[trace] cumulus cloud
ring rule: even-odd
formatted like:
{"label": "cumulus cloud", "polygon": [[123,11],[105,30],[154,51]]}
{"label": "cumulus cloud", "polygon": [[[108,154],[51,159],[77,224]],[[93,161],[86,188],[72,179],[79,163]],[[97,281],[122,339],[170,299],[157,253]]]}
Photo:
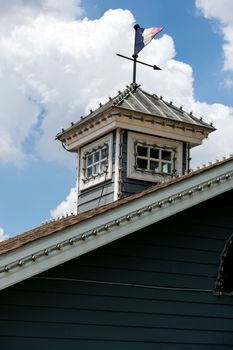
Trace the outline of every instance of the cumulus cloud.
{"label": "cumulus cloud", "polygon": [[[64,18],[55,16],[53,11],[38,11],[38,16],[33,12],[35,8],[30,8],[29,14],[23,5],[21,16],[26,19],[23,24],[19,21],[6,32],[0,30],[0,48],[1,52],[0,63],[0,97],[5,103],[0,117],[3,121],[1,131],[4,148],[0,148],[0,161],[13,161],[27,156],[24,147],[25,143],[32,143],[31,152],[49,160],[61,160],[60,144],[54,142],[54,136],[61,128],[68,125],[70,121],[77,120],[84,112],[93,97],[101,97],[129,81],[129,68],[120,70],[120,74],[116,74],[117,69],[120,65],[119,60],[115,55],[115,51],[122,51],[131,42],[132,30],[133,15],[128,11],[118,10],[106,12],[99,20],[92,21],[85,18],[81,20]],[[118,39],[125,36],[125,42]],[[30,16],[32,11],[35,16]],[[19,1],[15,1],[18,7]]]}
{"label": "cumulus cloud", "polygon": [[[131,63],[115,56],[116,51],[128,55],[132,51],[133,33],[132,24],[134,19],[130,11],[120,9],[107,11],[101,18],[92,21],[87,18],[77,19],[77,14],[81,12],[80,2],[74,1],[61,2],[57,0],[41,0],[37,2],[15,0],[3,6],[3,12],[9,16],[13,16],[17,7],[17,17],[9,29],[7,33],[0,30],[1,67],[0,76],[0,96],[3,103],[1,117],[1,134],[0,161],[19,163],[32,157],[40,157],[47,160],[53,160],[63,161],[66,156],[65,152],[61,152],[60,145],[54,141],[54,136],[61,128],[69,125],[71,121],[77,121],[80,115],[87,113],[89,108],[96,109],[99,101],[104,102],[107,96],[115,93],[131,81]],[[149,68],[139,67],[138,72],[138,82],[143,82],[143,87],[151,92],[160,94],[180,105],[188,109],[195,107],[193,88],[193,74],[192,69],[188,64],[176,60],[175,44],[170,36],[163,34],[160,39],[152,41],[142,53],[141,58],[162,67],[163,71],[153,73],[153,79]],[[156,63],[154,55],[156,51]],[[20,22],[20,18],[25,20]]]}
{"label": "cumulus cloud", "polygon": [[[49,160],[61,160],[65,153],[61,153],[59,143],[54,141],[54,136],[63,126],[68,126],[70,122],[78,120],[80,115],[87,113],[89,108],[97,108],[97,101],[103,100],[110,94],[114,94],[131,81],[131,65],[129,61],[124,61],[114,54],[118,52],[129,55],[132,51],[133,35],[132,24],[134,20],[133,15],[128,10],[109,10],[100,18],[96,20],[82,19],[69,19],[56,16],[56,12],[46,10],[45,1],[41,1],[37,5],[29,7],[29,2],[25,1],[22,12],[18,11],[19,15],[26,19],[23,24],[18,21],[16,25],[10,28],[6,36],[5,31],[0,32],[1,65],[0,84],[5,89],[0,89],[4,103],[3,107],[1,137],[3,147],[0,148],[0,161],[20,162],[29,156],[40,157]],[[163,67],[164,71],[154,73],[152,80],[150,70],[141,67],[138,71],[138,82],[142,81],[147,89],[173,99],[178,103],[192,104],[192,70],[190,66],[182,62],[175,60],[175,46],[172,38],[165,34],[158,40],[152,42],[147,48],[144,58]],[[12,9],[23,1],[12,1]],[[51,1],[49,9],[58,1]],[[157,53],[155,62],[154,55],[155,49]]]}
{"label": "cumulus cloud", "polygon": [[[210,105],[196,101],[194,101],[193,110],[202,115],[206,115],[209,121],[213,121],[217,131],[210,135],[210,139],[201,147],[194,150],[193,155],[194,165],[201,161],[205,163],[208,160],[212,161],[217,158],[227,155],[233,151],[233,141],[232,137],[233,131],[233,108],[229,106],[225,106],[221,104],[214,104]],[[220,1],[216,0],[196,0],[196,7],[205,18],[217,20],[219,33],[223,36],[224,43],[223,46],[224,60],[223,65],[224,69],[230,73],[225,82],[228,88],[232,89],[233,85],[233,75],[232,77],[233,69],[233,4],[232,0],[224,0]]]}
{"label": "cumulus cloud", "polygon": [[71,188],[71,189],[68,195],[65,200],[60,203],[56,208],[51,210],[50,213],[51,217],[55,219],[59,217],[63,216],[67,214],[72,214],[70,213],[76,214],[77,208],[77,197],[76,188]]}
{"label": "cumulus cloud", "polygon": [[[16,26],[31,22],[35,18],[42,14],[44,15],[51,15],[62,18],[70,19],[81,16],[84,12],[79,0],[70,0],[66,1],[60,0],[12,0],[10,1],[0,0],[0,6],[1,10],[0,14],[1,22],[0,27],[7,29],[12,28]],[[9,17],[12,21],[8,22]]]}
{"label": "cumulus cloud", "polygon": [[[132,25],[134,18],[129,10],[110,10],[98,19],[92,20],[82,17],[84,13],[80,1],[70,0],[65,1],[57,0],[13,0],[9,2],[0,0],[1,11],[0,32],[0,98],[2,102],[0,118],[1,123],[0,136],[0,162],[20,163],[29,159],[40,158],[52,161],[64,161],[66,156],[61,150],[59,143],[54,141],[55,134],[63,127],[68,127],[71,121],[77,121],[81,115],[88,113],[89,108],[96,109],[99,101],[104,102],[109,95],[113,95],[131,81],[132,67],[131,63],[116,56],[116,52],[129,55],[133,52],[133,32]],[[176,60],[175,44],[171,36],[162,33],[157,40],[153,40],[140,55],[140,59],[162,67],[162,71],[151,72],[147,67],[139,67],[137,80],[145,90],[161,95],[177,104],[213,122],[219,130],[212,134],[203,147],[197,148],[194,152],[194,162],[202,163],[230,152],[232,148],[233,119],[232,108],[219,104],[208,105],[195,100],[193,88],[193,74],[192,67],[184,62]],[[205,17],[219,19],[224,37],[225,68],[232,71],[232,1],[196,0],[196,5]],[[64,210],[69,210],[69,203],[73,201],[74,191],[72,190],[66,200],[56,209],[60,213]],[[228,78],[228,86],[232,85],[232,79]],[[57,215],[54,208],[51,215]]]}
{"label": "cumulus cloud", "polygon": [[3,229],[3,228],[0,227],[0,242],[9,238],[10,237],[6,234],[5,233]]}
{"label": "cumulus cloud", "polygon": [[197,147],[192,150],[192,166],[195,166],[204,164],[208,164],[209,161],[213,162],[217,159],[221,159],[222,157],[229,156],[229,154],[233,153],[233,108],[225,105],[215,103],[215,104],[210,105],[206,103],[194,102],[193,109],[198,116],[207,116],[206,121],[210,122],[212,121],[217,130],[209,135],[209,139],[204,141],[203,145]]}
{"label": "cumulus cloud", "polygon": [[223,48],[224,56],[224,66],[225,70],[233,71],[233,58],[232,60],[233,54],[233,0],[196,0],[196,6],[201,12],[205,18],[213,19],[217,19],[219,22],[219,31],[223,34],[224,42]]}
{"label": "cumulus cloud", "polygon": [[[44,23],[48,23],[52,20],[58,23],[62,23],[81,14],[82,10],[79,1],[70,0],[66,2],[58,0],[40,0],[36,1],[26,0],[16,0],[8,1],[0,0],[0,48],[1,52],[0,61],[0,90],[1,110],[0,119],[1,123],[0,138],[0,162],[8,162],[20,164],[29,157],[33,157],[34,148],[43,133],[43,127],[41,127],[42,117],[47,107],[43,102],[47,98],[48,101],[54,93],[55,89],[51,88],[47,84],[52,77],[48,75],[46,83],[41,79],[42,73],[46,76],[46,71],[50,68],[46,66],[46,54],[49,56],[47,48],[49,45],[46,41],[46,27],[43,32],[40,27]],[[39,43],[37,36],[42,38]],[[26,147],[29,143],[30,147]]]}

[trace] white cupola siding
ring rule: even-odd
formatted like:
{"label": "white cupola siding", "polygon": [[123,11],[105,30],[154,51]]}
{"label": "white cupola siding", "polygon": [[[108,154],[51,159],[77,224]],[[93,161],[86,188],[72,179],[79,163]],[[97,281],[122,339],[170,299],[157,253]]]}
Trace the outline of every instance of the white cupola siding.
{"label": "white cupola siding", "polygon": [[77,190],[78,202],[77,212],[83,212],[112,202],[119,199],[141,191],[153,185],[158,184],[176,176],[189,172],[190,149],[201,144],[204,138],[215,129],[212,125],[205,123],[202,119],[197,119],[190,113],[185,112],[182,107],[178,108],[164,100],[156,95],[152,95],[144,91],[136,84],[132,84],[123,91],[103,105],[79,121],[57,135],[56,138],[60,140],[68,151],[76,152],[78,156]]}

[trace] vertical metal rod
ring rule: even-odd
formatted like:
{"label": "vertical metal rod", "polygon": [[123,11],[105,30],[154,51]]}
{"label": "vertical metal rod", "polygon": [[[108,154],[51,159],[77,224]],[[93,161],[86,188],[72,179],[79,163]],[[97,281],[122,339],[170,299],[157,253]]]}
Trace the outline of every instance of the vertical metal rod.
{"label": "vertical metal rod", "polygon": [[135,33],[134,49],[134,54],[132,56],[134,60],[133,65],[133,84],[136,84],[136,67],[138,55],[136,53],[136,39],[137,29],[141,27],[137,24],[134,25]]}

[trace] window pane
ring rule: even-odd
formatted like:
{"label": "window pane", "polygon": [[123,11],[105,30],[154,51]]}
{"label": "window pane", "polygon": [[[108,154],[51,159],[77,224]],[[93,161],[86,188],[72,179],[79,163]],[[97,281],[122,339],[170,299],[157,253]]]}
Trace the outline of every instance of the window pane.
{"label": "window pane", "polygon": [[87,156],[87,166],[91,165],[93,162],[93,154],[91,154]]}
{"label": "window pane", "polygon": [[100,171],[100,165],[98,162],[95,166],[94,164],[94,174],[98,174]]}
{"label": "window pane", "polygon": [[150,170],[157,171],[159,171],[159,162],[155,161],[150,161]]}
{"label": "window pane", "polygon": [[108,154],[108,148],[106,147],[102,149],[101,152],[101,159],[107,158]]}
{"label": "window pane", "polygon": [[100,151],[98,151],[94,153],[94,162],[98,162],[100,157]]}
{"label": "window pane", "polygon": [[147,169],[147,165],[148,161],[145,159],[137,158],[137,168],[146,169]]}
{"label": "window pane", "polygon": [[100,164],[100,172],[104,172],[108,169],[106,168],[107,166],[107,161],[105,160],[106,161],[102,161]]}
{"label": "window pane", "polygon": [[164,160],[171,161],[171,151],[162,150],[162,152],[161,159]]}
{"label": "window pane", "polygon": [[150,149],[150,157],[152,158],[159,159],[159,149],[151,148]]}
{"label": "window pane", "polygon": [[148,147],[138,146],[137,147],[137,152],[139,156],[142,156],[147,157],[148,153]]}
{"label": "window pane", "polygon": [[92,175],[92,166],[88,168],[87,169],[87,177],[93,176]]}
{"label": "window pane", "polygon": [[160,164],[162,165],[162,170],[161,168],[162,172],[167,173],[171,173],[171,164],[169,163],[164,163]]}

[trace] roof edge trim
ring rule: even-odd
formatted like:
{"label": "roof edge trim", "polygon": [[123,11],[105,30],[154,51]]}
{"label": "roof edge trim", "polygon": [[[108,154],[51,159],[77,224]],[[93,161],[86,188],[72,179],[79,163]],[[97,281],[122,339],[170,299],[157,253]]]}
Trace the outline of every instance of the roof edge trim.
{"label": "roof edge trim", "polygon": [[51,268],[84,254],[152,224],[209,199],[227,191],[233,188],[233,175],[232,164],[222,164],[222,167],[213,169],[205,173],[198,174],[193,178],[189,178],[184,181],[172,185],[157,192],[147,194],[145,197],[137,198],[133,201],[91,218],[86,222],[82,222],[69,227],[51,236],[39,239],[6,254],[0,258],[1,263],[0,272],[1,277],[0,282],[0,290],[38,274]]}

